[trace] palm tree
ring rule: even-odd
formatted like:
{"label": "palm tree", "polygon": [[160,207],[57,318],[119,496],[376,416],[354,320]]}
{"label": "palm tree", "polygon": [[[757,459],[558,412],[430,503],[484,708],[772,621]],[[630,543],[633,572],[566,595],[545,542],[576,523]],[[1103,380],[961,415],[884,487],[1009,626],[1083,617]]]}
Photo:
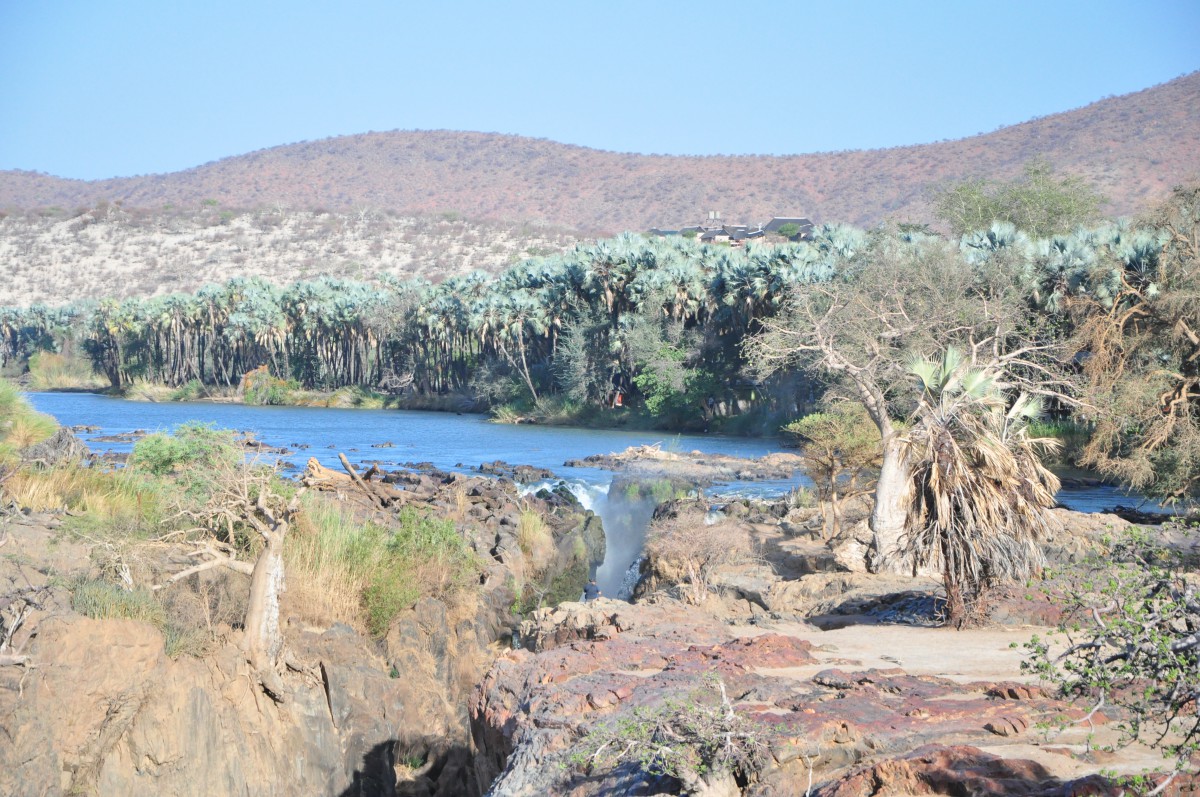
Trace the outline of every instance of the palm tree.
{"label": "palm tree", "polygon": [[903,437],[904,453],[911,466],[912,486],[907,518],[907,532],[901,543],[901,552],[915,567],[940,570],[947,597],[947,623],[960,627],[980,610],[987,591],[1000,582],[1030,578],[1045,562],[1037,539],[1048,530],[1059,480],[1042,465],[1038,454],[1057,448],[1057,440],[1031,438],[1027,424],[1041,412],[1038,399],[1022,394],[1009,406],[998,385],[998,375],[975,367],[954,348],[948,348],[940,360],[916,359],[909,367],[922,386],[911,426]]}

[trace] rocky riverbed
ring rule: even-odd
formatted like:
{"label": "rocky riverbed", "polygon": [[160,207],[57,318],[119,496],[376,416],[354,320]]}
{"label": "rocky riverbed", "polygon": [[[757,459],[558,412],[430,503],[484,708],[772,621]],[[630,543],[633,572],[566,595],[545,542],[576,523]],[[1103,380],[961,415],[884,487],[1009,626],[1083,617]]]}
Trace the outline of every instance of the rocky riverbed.
{"label": "rocky riverbed", "polygon": [[[1139,746],[1104,753],[1116,732],[1102,711],[1080,725],[1081,709],[1060,702],[1020,671],[1021,644],[1060,618],[1053,582],[1028,586],[995,600],[985,625],[962,632],[939,628],[937,584],[927,579],[864,572],[865,527],[852,522],[837,539],[823,540],[816,511],[777,502],[731,501],[718,511],[694,498],[661,507],[657,522],[719,523],[723,533],[743,536],[751,555],[716,571],[700,605],[680,602],[669,567],[649,556],[635,602],[572,600],[604,549],[603,529],[564,489],[525,496],[511,480],[436,471],[331,470],[317,465],[301,477],[309,486],[382,522],[407,507],[451,518],[485,565],[469,601],[420,600],[376,640],[344,624],[309,625],[283,605],[286,642],[300,666],[287,675],[294,699],[284,706],[267,700],[248,673],[234,614],[211,616],[211,641],[199,654],[168,655],[168,640],[152,622],[86,617],[70,592],[74,582],[112,572],[111,545],[65,530],[62,513],[31,514],[8,507],[0,518],[0,607],[15,656],[0,668],[0,793],[16,795],[458,795],[680,794],[681,780],[632,765],[588,766],[589,739],[618,724],[642,721],[669,706],[721,707],[722,699],[753,728],[763,756],[759,773],[733,786],[751,795],[1117,794],[1100,769],[1132,774],[1162,766],[1159,755]],[[1128,524],[1116,517],[1058,512],[1059,530],[1046,544],[1052,561],[1067,567]],[[246,576],[213,569],[178,587],[231,602],[246,591]],[[144,550],[137,575],[153,582],[180,566],[181,547],[166,543]],[[532,509],[546,522],[554,546],[533,558],[518,539],[522,513]],[[518,584],[539,572],[543,607],[521,617]],[[1195,785],[1179,779],[1174,793]],[[492,470],[520,474],[502,463]]]}
{"label": "rocky riverbed", "polygon": [[[458,795],[483,793],[488,784],[477,781],[467,708],[469,697],[493,659],[509,646],[522,584],[542,584],[570,599],[581,594],[589,565],[603,557],[604,536],[598,518],[583,510],[567,491],[522,497],[513,481],[442,473],[394,473],[366,489],[347,474],[307,473],[310,488],[357,508],[363,517],[386,527],[392,512],[406,508],[453,519],[482,564],[478,587],[450,600],[425,598],[399,616],[383,637],[375,639],[342,623],[318,627],[302,621],[284,592],[282,612],[286,642],[295,663],[286,675],[292,698],[286,703],[273,703],[257,687],[238,641],[249,577],[224,569],[205,570],[163,591],[170,613],[191,606],[204,642],[202,648],[179,654],[153,620],[105,619],[103,609],[80,601],[79,584],[104,582],[118,566],[132,582],[157,584],[187,561],[188,546],[166,540],[136,546],[67,531],[62,512],[32,513],[10,506],[0,512],[0,636],[3,640],[0,674],[0,793],[15,797],[76,794],[125,795]],[[549,545],[527,554],[517,536],[523,511],[544,519]]]}

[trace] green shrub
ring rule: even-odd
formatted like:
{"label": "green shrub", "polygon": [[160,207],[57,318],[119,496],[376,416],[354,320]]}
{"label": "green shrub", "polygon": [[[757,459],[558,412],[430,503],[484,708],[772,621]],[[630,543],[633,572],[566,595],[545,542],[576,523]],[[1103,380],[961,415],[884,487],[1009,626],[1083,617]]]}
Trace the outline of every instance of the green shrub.
{"label": "green shrub", "polygon": [[130,469],[161,476],[186,468],[210,469],[236,464],[242,455],[234,439],[232,431],[215,429],[211,424],[190,422],[177,427],[172,435],[161,433],[149,435],[136,443],[128,463]]}
{"label": "green shrub", "polygon": [[127,590],[103,579],[82,579],[71,585],[72,607],[76,612],[93,619],[130,619],[150,623],[161,630],[166,624],[166,612],[154,593],[146,589]]}
{"label": "green shrub", "polygon": [[170,397],[172,401],[194,401],[206,396],[207,392],[203,383],[198,379],[192,379],[174,390]]}
{"label": "green shrub", "polygon": [[293,392],[299,388],[299,384],[293,380],[286,381],[272,375],[266,366],[262,366],[243,375],[242,384],[244,403],[251,405],[289,405],[293,403]]}

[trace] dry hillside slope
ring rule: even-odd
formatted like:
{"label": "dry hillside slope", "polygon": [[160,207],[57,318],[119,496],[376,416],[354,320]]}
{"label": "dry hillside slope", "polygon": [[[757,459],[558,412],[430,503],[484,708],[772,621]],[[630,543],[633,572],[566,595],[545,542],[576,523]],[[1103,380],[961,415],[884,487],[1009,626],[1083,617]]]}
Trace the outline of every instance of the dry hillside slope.
{"label": "dry hillside slope", "polygon": [[84,298],[147,296],[175,292],[192,292],[206,284],[224,282],[233,277],[261,276],[279,285],[324,276],[374,282],[388,275],[401,280],[419,277],[435,281],[476,269],[496,270],[532,256],[562,251],[575,243],[575,235],[544,226],[485,223],[445,217],[415,217],[363,211],[351,214],[277,210],[236,213],[209,205],[190,212],[148,213],[102,204],[79,213],[46,214],[22,213],[0,219],[0,307],[67,303]]}
{"label": "dry hillside slope", "polygon": [[412,213],[455,211],[467,217],[540,222],[591,232],[611,232],[688,222],[709,209],[720,209],[728,220],[761,221],[775,214],[805,213],[818,221],[845,221],[869,226],[884,220],[926,220],[930,187],[971,177],[1013,178],[1030,159],[1042,157],[1059,169],[1089,178],[1112,199],[1108,214],[1135,214],[1179,182],[1200,176],[1200,71],[1149,89],[962,140],[881,150],[786,156],[673,157],[612,153],[540,140],[496,134],[440,131],[371,133],[282,146],[222,160],[178,173],[84,182],[25,172],[0,172],[0,207],[23,208],[89,205],[103,199],[120,200],[128,207],[196,206],[207,198],[227,207],[354,210],[365,207]]}

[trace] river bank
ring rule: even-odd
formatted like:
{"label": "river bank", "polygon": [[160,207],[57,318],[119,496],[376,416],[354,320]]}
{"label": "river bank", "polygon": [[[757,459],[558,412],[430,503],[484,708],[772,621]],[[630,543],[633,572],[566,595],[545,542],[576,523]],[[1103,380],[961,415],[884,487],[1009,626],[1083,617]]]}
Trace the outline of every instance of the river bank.
{"label": "river bank", "polygon": [[257,387],[207,385],[195,381],[176,387],[141,380],[117,390],[73,375],[70,379],[27,378],[35,392],[93,393],[131,401],[155,403],[170,402],[233,404],[319,408],[427,411],[487,415],[496,423],[537,425],[589,429],[721,434],[754,437],[778,438],[780,427],[794,418],[787,414],[764,407],[738,409],[735,403],[719,403],[708,409],[698,408],[693,416],[655,414],[643,406],[621,406],[601,407],[580,404],[560,396],[545,397],[535,403],[527,400],[493,404],[469,393],[425,394],[410,391],[386,393],[358,386],[326,390],[310,389],[270,377]]}

